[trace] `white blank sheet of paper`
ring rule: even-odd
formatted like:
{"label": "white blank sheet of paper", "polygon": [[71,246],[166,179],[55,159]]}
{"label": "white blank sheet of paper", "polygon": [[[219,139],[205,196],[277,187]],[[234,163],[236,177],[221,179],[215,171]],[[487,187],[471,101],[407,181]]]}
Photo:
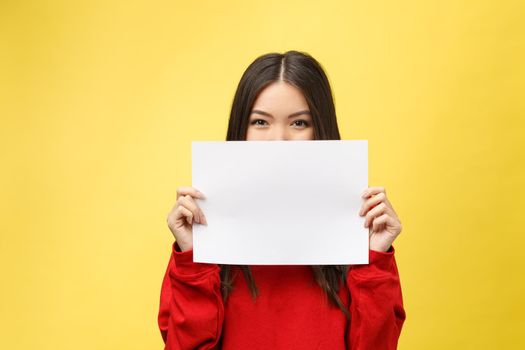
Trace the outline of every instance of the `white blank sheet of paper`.
{"label": "white blank sheet of paper", "polygon": [[368,264],[368,229],[364,227],[365,218],[358,215],[363,202],[361,194],[368,186],[368,140],[305,140],[279,141],[192,141],[192,186],[204,193],[207,199],[195,199],[207,219],[207,225],[193,224],[193,256],[195,262],[255,265],[317,265]]}

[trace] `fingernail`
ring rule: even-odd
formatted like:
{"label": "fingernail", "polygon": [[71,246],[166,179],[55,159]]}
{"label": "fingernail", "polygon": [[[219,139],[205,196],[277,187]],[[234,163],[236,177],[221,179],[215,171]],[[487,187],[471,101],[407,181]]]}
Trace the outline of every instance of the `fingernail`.
{"label": "fingernail", "polygon": [[205,199],[206,198],[204,194],[201,192],[197,190],[197,192],[202,199]]}
{"label": "fingernail", "polygon": [[207,222],[205,217],[203,215],[203,224],[207,225]]}
{"label": "fingernail", "polygon": [[364,193],[363,191],[362,198],[366,198],[368,195],[367,191],[365,191]]}

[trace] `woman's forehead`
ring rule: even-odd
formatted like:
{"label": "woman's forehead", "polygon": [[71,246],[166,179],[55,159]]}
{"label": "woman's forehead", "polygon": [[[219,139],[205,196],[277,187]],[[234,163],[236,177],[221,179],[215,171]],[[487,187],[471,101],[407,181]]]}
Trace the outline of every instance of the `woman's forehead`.
{"label": "woman's forehead", "polygon": [[273,115],[272,111],[281,114],[289,114],[297,112],[299,109],[308,110],[308,105],[304,96],[300,90],[294,86],[285,82],[279,81],[269,85],[261,91],[254,103],[252,110],[255,109],[264,111]]}

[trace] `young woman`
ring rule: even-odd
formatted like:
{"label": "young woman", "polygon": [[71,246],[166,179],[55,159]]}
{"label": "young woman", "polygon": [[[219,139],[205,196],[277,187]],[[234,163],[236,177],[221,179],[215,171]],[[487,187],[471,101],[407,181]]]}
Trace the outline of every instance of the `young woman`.
{"label": "young woman", "polygon": [[[175,238],[161,290],[158,324],[167,349],[220,349],[224,350],[257,349],[313,349],[322,350],[359,349],[395,349],[405,318],[400,283],[392,243],[402,230],[400,221],[387,197],[384,187],[369,187],[363,191],[360,215],[365,216],[365,227],[369,228],[369,264],[345,266],[246,266],[193,263],[192,224],[206,224],[205,213],[197,206],[196,198],[205,199],[204,194],[192,187],[178,187],[177,201],[167,218],[167,224]],[[226,140],[299,140],[340,139],[332,95],[328,80],[319,63],[308,54],[290,50],[284,54],[271,53],[259,57],[247,68],[240,81],[233,101]]]}

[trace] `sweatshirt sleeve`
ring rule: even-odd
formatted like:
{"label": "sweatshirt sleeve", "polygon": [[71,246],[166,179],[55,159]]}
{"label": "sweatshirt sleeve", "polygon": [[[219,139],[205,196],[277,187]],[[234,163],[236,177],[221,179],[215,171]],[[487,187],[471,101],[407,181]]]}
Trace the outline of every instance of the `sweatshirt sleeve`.
{"label": "sweatshirt sleeve", "polygon": [[356,350],[396,349],[401,330],[406,317],[403,305],[402,295],[399,277],[394,255],[395,250],[393,246],[386,252],[381,252],[369,250],[369,265],[352,265],[348,271],[347,282],[351,297],[350,311],[351,315],[347,338],[347,349]]}
{"label": "sweatshirt sleeve", "polygon": [[158,323],[166,350],[176,350],[197,349],[201,350],[212,349],[217,346],[220,338],[224,316],[224,310],[220,288],[219,265],[193,262],[193,250],[181,251],[175,241],[172,246],[170,258],[162,283],[158,319]]}

